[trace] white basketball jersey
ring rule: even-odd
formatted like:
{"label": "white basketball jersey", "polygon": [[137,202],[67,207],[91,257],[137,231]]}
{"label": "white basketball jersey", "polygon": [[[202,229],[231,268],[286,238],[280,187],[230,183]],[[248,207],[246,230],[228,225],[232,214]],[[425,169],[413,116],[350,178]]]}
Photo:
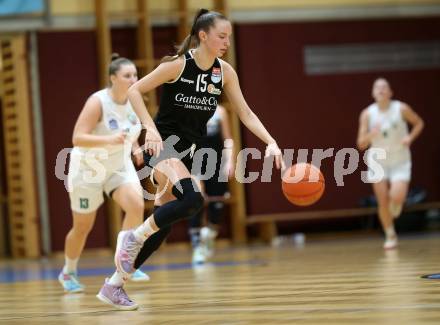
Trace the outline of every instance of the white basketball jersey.
{"label": "white basketball jersey", "polygon": [[402,140],[408,133],[408,126],[401,113],[401,102],[396,100],[391,101],[388,109],[384,111],[380,110],[376,103],[371,104],[367,109],[368,110],[369,124],[369,130],[370,130],[378,126],[380,127],[380,133],[372,140],[371,147],[384,149],[387,155],[386,162],[392,164],[411,160],[410,151],[408,147],[402,144]]}
{"label": "white basketball jersey", "polygon": [[127,135],[125,144],[113,145],[106,145],[98,148],[76,147],[73,149],[72,153],[83,154],[92,150],[100,149],[104,149],[109,156],[109,159],[113,157],[117,159],[121,156],[130,156],[132,144],[139,136],[141,129],[140,121],[128,100],[125,104],[118,104],[114,102],[110,95],[110,90],[107,88],[96,92],[91,96],[97,96],[101,103],[102,113],[101,118],[92,132],[95,135],[110,135],[125,132]]}

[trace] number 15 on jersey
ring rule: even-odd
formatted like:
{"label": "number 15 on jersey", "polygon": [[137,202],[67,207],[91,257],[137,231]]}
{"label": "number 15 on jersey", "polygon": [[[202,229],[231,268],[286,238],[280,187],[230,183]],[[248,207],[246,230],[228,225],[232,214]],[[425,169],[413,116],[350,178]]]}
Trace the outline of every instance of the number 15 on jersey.
{"label": "number 15 on jersey", "polygon": [[199,92],[205,92],[207,88],[207,81],[205,80],[208,75],[209,74],[199,74],[197,77],[196,87],[196,91]]}

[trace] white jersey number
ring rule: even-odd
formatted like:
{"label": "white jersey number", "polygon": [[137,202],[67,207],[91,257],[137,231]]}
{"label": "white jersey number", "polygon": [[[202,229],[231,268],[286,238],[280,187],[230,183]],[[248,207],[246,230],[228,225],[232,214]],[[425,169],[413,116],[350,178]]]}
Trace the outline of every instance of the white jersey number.
{"label": "white jersey number", "polygon": [[199,74],[197,78],[196,89],[197,92],[205,92],[207,88],[207,81],[204,79],[209,75],[207,74]]}

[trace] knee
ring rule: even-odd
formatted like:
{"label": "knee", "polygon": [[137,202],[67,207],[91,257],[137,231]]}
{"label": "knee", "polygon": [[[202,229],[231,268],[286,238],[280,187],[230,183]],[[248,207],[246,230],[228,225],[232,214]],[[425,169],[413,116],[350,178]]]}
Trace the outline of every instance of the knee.
{"label": "knee", "polygon": [[394,203],[395,204],[403,204],[406,198],[406,196],[402,193],[390,193],[390,202]]}
{"label": "knee", "polygon": [[74,223],[72,230],[76,235],[82,236],[86,236],[90,233],[91,229],[92,231],[93,223],[81,222],[76,222],[78,223]]}
{"label": "knee", "polygon": [[178,214],[184,218],[188,218],[198,214],[203,207],[204,205],[204,199],[200,192],[192,192],[190,193],[186,193],[183,199],[178,201],[180,201],[179,213]]}
{"label": "knee", "polygon": [[188,207],[188,215],[191,216],[197,213],[203,208],[204,204],[204,197],[202,196],[200,192],[193,192],[188,195],[188,200],[190,203]]}
{"label": "knee", "polygon": [[390,204],[394,204],[398,205],[403,204],[403,201],[401,197],[391,197],[389,201]]}
{"label": "knee", "polygon": [[128,201],[125,207],[124,208],[126,214],[143,215],[144,209],[145,207],[143,197],[133,196]]}
{"label": "knee", "polygon": [[132,208],[136,214],[141,214],[142,216],[145,208],[145,204],[143,199],[141,198],[137,198],[137,199],[133,201]]}
{"label": "knee", "polygon": [[196,214],[203,208],[204,204],[204,199],[201,193],[197,192],[193,191],[195,192],[186,193],[182,202],[183,215],[187,216],[185,217],[190,217]]}
{"label": "knee", "polygon": [[204,204],[204,199],[197,186],[191,178],[185,178],[176,183],[173,187],[172,192],[181,203],[181,207],[183,211],[186,216],[191,216],[197,213],[203,208]]}

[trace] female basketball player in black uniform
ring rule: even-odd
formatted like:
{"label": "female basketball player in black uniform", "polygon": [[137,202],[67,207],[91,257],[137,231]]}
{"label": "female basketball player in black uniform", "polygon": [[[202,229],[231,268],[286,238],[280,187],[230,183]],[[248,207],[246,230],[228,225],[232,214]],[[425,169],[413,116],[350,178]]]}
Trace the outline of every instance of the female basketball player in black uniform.
{"label": "female basketball player in black uniform", "polygon": [[[124,283],[130,276],[159,246],[170,230],[170,226],[179,220],[193,215],[203,207],[203,199],[198,186],[191,177],[192,156],[198,141],[206,132],[206,125],[216,109],[220,95],[224,90],[234,110],[247,128],[267,144],[265,156],[274,155],[276,167],[280,169],[282,162],[281,152],[276,142],[247,104],[242,94],[236,72],[229,64],[218,58],[224,55],[230,45],[229,37],[232,31],[231,23],[222,14],[201,9],[196,16],[190,33],[179,48],[176,56],[164,58],[163,62],[153,71],[133,85],[129,91],[129,100],[146,130],[145,145],[146,150],[145,163],[154,168],[154,179],[163,194],[155,198],[155,209],[152,215],[136,229],[120,232],[115,255],[116,272],[113,277],[120,276],[119,286],[110,285],[106,280],[98,295],[99,299],[120,309],[137,309],[137,304],[130,300],[122,287]],[[163,84],[164,86],[159,111],[154,122],[148,113],[141,95]],[[176,136],[180,141],[174,143]],[[170,143],[176,144],[171,149]]]}

